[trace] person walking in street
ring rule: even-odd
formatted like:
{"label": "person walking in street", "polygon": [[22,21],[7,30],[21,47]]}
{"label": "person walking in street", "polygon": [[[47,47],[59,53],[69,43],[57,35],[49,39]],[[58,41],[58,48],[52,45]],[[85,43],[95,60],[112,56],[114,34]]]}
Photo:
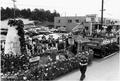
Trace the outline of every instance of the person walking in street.
{"label": "person walking in street", "polygon": [[85,73],[87,69],[88,61],[88,55],[87,57],[86,53],[82,52],[81,54],[79,53],[78,55],[79,67],[81,74],[80,81],[83,81],[86,76]]}

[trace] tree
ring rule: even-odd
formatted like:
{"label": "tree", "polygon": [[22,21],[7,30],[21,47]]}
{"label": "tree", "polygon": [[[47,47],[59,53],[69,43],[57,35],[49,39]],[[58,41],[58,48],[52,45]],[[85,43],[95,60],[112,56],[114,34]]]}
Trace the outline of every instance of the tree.
{"label": "tree", "polygon": [[21,17],[26,18],[30,18],[31,12],[31,10],[29,9],[22,9],[20,13]]}
{"label": "tree", "polygon": [[[26,18],[33,20],[38,20],[42,22],[46,21],[53,22],[54,22],[54,17],[60,16],[61,15],[57,12],[56,11],[55,9],[53,13],[52,14],[49,10],[39,9],[35,8],[32,12],[28,7],[28,9],[24,9],[20,10],[19,9],[15,9],[15,17],[19,17]],[[1,8],[1,20],[9,19],[10,18],[14,18],[14,8],[9,8],[8,6],[5,10],[2,6]]]}
{"label": "tree", "polygon": [[1,20],[7,19],[7,17],[5,13],[5,10],[2,6],[1,9]]}

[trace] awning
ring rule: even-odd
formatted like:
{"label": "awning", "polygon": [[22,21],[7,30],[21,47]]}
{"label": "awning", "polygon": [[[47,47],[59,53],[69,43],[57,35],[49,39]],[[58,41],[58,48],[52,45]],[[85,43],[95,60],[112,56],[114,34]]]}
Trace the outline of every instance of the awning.
{"label": "awning", "polygon": [[74,32],[78,31],[82,31],[84,27],[84,25],[80,24],[76,26],[71,30]]}

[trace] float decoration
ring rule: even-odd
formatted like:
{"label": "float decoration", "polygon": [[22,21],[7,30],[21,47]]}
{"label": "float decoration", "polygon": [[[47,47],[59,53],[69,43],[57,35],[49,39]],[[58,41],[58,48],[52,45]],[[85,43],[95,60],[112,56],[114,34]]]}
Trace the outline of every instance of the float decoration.
{"label": "float decoration", "polygon": [[8,31],[6,39],[5,50],[5,54],[9,54],[10,53],[14,55],[19,55],[27,53],[26,52],[25,43],[24,32],[23,27],[24,29],[24,24],[22,20],[18,20],[12,19],[8,21],[8,25],[10,26],[8,29]]}

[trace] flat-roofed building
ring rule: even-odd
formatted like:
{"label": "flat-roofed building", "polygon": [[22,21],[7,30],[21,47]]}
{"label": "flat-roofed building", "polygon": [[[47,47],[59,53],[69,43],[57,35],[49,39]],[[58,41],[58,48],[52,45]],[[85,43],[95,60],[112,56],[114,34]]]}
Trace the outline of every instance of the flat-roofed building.
{"label": "flat-roofed building", "polygon": [[[80,24],[81,23],[83,23],[85,28],[86,29],[88,33],[92,33],[92,31],[93,31],[100,28],[100,23],[101,25],[100,21],[101,23],[101,18],[97,16],[99,15],[96,14],[89,14],[85,16],[71,16],[57,17],[54,18],[54,28],[57,28],[62,27],[66,28],[66,31],[71,32],[73,28]],[[116,25],[116,24],[120,25],[120,21],[115,19],[104,18],[103,21],[103,25]]]}
{"label": "flat-roofed building", "polygon": [[80,23],[85,22],[86,18],[85,20],[85,16],[68,16],[70,17],[66,16],[68,17],[55,17],[54,22],[54,27],[57,28],[61,27],[65,27],[67,31],[71,31],[74,27],[78,25],[78,23]]}

